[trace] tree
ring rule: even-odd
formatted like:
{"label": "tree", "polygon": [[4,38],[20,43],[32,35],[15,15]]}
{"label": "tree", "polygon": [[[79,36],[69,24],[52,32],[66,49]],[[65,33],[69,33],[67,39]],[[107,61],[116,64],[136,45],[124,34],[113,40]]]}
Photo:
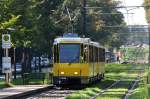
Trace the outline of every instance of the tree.
{"label": "tree", "polygon": [[[2,0],[4,1],[0,1],[0,6],[1,4],[0,11],[1,9],[0,16],[0,23],[7,21],[12,23],[9,27],[12,27],[16,29],[15,31],[11,33],[12,37],[13,44],[17,47],[34,48],[39,55],[46,54],[50,54],[50,51],[53,41],[54,38],[68,32],[73,32],[77,33],[82,36],[82,30],[83,24],[82,13],[83,1],[81,0]],[[87,9],[87,16],[86,14],[87,20],[87,33],[83,34],[87,37],[90,37],[91,39],[99,42],[103,45],[108,46],[118,46],[122,44],[126,37],[122,34],[118,34],[123,30],[125,30],[120,27],[118,28],[108,27],[111,26],[125,26],[122,13],[120,12],[115,8],[119,3],[113,0],[87,0],[87,6],[91,6],[102,7],[99,9]],[[12,17],[13,22],[9,21]],[[72,31],[72,27],[73,25],[74,29]],[[71,18],[73,20],[70,20],[70,16]]]}
{"label": "tree", "polygon": [[33,38],[31,42],[32,42],[32,47],[36,49],[36,50],[41,53],[38,54],[43,54],[51,52],[50,51],[53,40],[57,34],[55,34],[57,29],[55,25],[54,16],[55,11],[57,8],[57,7],[61,1],[61,0],[60,1],[52,0],[34,0],[31,2],[31,6],[35,6],[31,9],[30,10],[31,12],[30,17],[33,25],[32,29],[33,33],[32,34]]}
{"label": "tree", "polygon": [[150,10],[150,7],[148,7],[150,5],[150,0],[144,0],[144,5],[147,6],[146,8],[145,6],[146,18],[148,23],[150,24],[150,12],[149,14]]}

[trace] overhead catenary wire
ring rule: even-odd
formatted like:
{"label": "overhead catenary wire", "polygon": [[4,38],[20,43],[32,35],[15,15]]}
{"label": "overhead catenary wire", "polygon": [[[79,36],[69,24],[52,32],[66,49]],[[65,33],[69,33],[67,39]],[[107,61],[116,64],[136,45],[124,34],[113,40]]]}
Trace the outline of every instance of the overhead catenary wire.
{"label": "overhead catenary wire", "polygon": [[73,21],[70,14],[69,10],[67,6],[65,6],[65,7],[67,11],[68,17],[69,15],[70,22],[72,29],[72,34],[74,29],[73,25]]}
{"label": "overhead catenary wire", "polygon": [[[118,6],[116,7],[112,6],[111,8],[123,9],[128,8],[150,8],[150,5],[144,6],[146,5],[140,5],[138,6]],[[102,7],[90,6],[84,8],[89,9],[100,9],[104,7]]]}
{"label": "overhead catenary wire", "polygon": [[97,15],[99,14],[102,15],[116,15],[129,14],[135,14],[133,13],[91,13]]}

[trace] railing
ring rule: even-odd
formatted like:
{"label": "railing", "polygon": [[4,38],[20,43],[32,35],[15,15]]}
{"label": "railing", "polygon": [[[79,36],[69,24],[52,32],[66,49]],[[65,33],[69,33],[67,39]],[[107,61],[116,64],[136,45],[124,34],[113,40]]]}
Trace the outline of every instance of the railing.
{"label": "railing", "polygon": [[23,84],[51,84],[52,82],[52,73],[24,73],[23,76]]}

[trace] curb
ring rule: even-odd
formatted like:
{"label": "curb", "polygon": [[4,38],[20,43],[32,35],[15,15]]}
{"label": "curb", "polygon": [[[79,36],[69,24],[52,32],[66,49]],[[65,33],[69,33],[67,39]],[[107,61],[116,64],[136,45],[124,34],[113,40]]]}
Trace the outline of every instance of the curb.
{"label": "curb", "polygon": [[46,86],[48,87],[40,88],[38,89],[25,92],[13,95],[0,98],[1,99],[22,99],[22,98],[27,96],[32,95],[39,93],[43,91],[49,90],[50,89],[54,87],[52,86]]}

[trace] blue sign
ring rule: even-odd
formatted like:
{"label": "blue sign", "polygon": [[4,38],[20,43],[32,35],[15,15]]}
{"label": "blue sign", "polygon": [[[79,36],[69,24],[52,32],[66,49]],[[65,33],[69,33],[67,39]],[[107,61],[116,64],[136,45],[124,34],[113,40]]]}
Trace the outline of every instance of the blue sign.
{"label": "blue sign", "polygon": [[63,37],[79,37],[78,34],[74,33],[67,33],[63,34]]}

